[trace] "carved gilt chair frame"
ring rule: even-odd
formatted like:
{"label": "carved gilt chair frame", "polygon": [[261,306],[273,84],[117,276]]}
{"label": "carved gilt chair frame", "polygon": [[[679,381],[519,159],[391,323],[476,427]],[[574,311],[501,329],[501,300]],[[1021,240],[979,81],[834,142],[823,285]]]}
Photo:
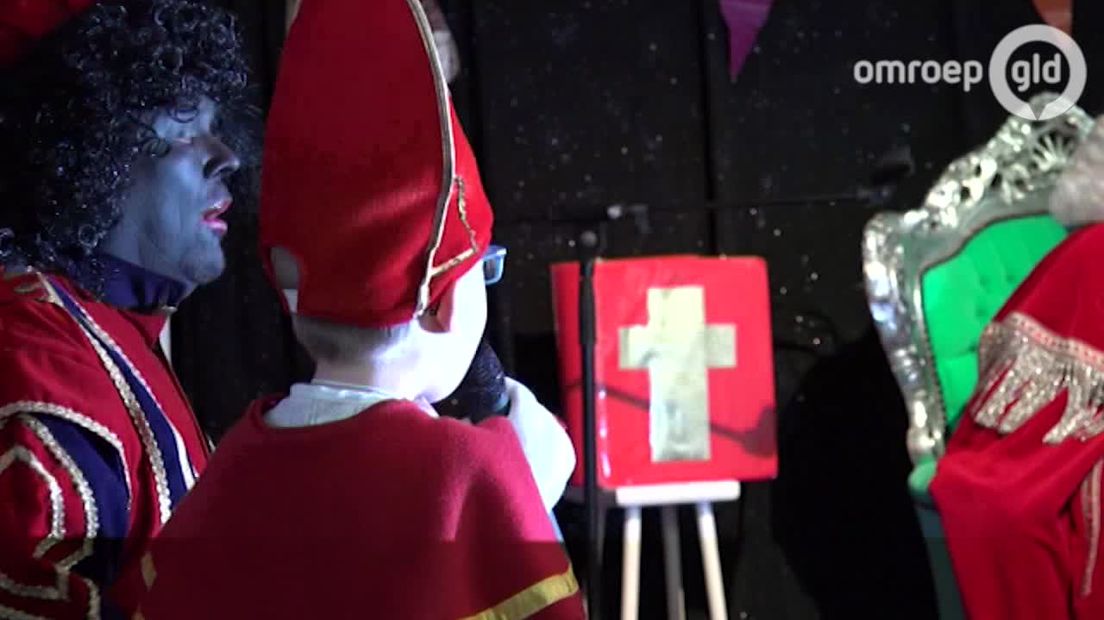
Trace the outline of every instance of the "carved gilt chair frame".
{"label": "carved gilt chair frame", "polygon": [[[1078,107],[1048,121],[1031,121],[1012,115],[986,145],[951,163],[929,193],[921,207],[902,213],[880,213],[869,222],[864,233],[863,261],[867,295],[875,325],[904,398],[909,418],[907,448],[914,463],[943,456],[946,436],[946,410],[930,344],[922,296],[922,279],[928,270],[954,257],[978,232],[999,221],[1047,213],[1047,197],[1073,152],[1090,132],[1094,120]],[[1040,94],[1032,102],[1033,110],[1056,97],[1052,94]]]}

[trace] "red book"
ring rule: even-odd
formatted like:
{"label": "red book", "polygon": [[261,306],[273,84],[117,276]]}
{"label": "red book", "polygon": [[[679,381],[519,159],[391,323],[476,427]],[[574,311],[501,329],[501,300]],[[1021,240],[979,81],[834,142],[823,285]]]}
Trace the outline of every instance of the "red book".
{"label": "red book", "polygon": [[[688,256],[662,257],[599,261],[595,267],[596,352],[598,483],[601,487],[705,481],[770,479],[776,475],[775,400],[768,280],[765,262],[758,258],[711,258]],[[571,484],[583,484],[583,424],[581,351],[579,340],[579,264],[565,263],[551,267],[564,406],[578,462]]]}

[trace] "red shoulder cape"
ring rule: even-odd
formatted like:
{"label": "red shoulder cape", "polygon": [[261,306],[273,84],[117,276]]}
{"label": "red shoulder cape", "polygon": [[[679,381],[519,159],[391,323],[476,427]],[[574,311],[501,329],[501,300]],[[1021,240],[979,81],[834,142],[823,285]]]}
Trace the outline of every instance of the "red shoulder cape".
{"label": "red shoulder cape", "polygon": [[145,572],[151,587],[140,608],[145,618],[304,618],[308,617],[457,618],[493,613],[495,618],[583,618],[578,588],[566,554],[557,542],[516,436],[504,418],[476,426],[454,420],[431,418],[411,402],[384,402],[350,419],[320,426],[291,429],[269,429],[262,420],[269,403],[256,402],[218,447],[204,477],[182,503],[150,554]]}

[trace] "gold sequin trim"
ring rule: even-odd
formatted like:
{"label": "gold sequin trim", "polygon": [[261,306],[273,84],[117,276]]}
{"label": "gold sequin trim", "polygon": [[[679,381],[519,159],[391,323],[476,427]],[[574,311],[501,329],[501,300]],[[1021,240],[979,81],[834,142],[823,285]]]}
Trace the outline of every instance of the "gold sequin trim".
{"label": "gold sequin trim", "polygon": [[43,273],[37,271],[33,272],[38,283],[37,287],[30,288],[29,291],[41,290],[44,294],[38,300],[56,305],[64,309],[64,304],[54,289],[49,280]]}
{"label": "gold sequin trim", "polygon": [[144,448],[149,456],[157,494],[160,521],[163,525],[170,517],[171,505],[164,459],[153,435],[152,430],[133,392],[119,369],[106,351],[93,335],[82,329],[110,376],[112,381],[135,425]]}
{"label": "gold sequin trim", "polygon": [[77,425],[91,432],[110,444],[117,451],[123,464],[123,471],[128,492],[128,513],[131,508],[131,498],[133,491],[125,452],[118,436],[101,424],[82,414],[70,408],[55,404],[39,401],[16,401],[0,407],[0,422],[12,416],[24,413],[38,413],[50,415]]}
{"label": "gold sequin trim", "polygon": [[[101,344],[101,341],[111,348],[130,368],[137,379],[153,399],[153,394],[134,366],[113,340],[92,318],[74,298],[73,302],[87,322],[88,328],[78,320],[78,325],[96,353],[105,369],[108,373],[134,424],[144,448],[149,456],[157,494],[160,524],[166,523],[171,513],[171,504],[164,458],[154,438],[152,429],[133,392],[117,365]],[[49,281],[43,278],[44,285],[49,291],[56,304],[64,306]],[[172,428],[171,421],[165,420]]]}
{"label": "gold sequin trim", "polygon": [[464,620],[510,620],[527,618],[577,593],[579,588],[578,584],[571,568],[569,567],[564,573],[549,577],[512,596],[504,601],[475,615],[468,617]]}
{"label": "gold sequin trim", "polygon": [[[128,367],[137,381],[145,390],[157,408],[163,412],[166,411],[158,399],[156,393],[152,390],[142,374],[125,352],[113,339],[91,316],[76,299],[72,299],[74,304],[88,323],[94,333],[115,353],[119,356]],[[179,432],[168,418],[166,413],[166,421],[179,445],[183,447],[182,438]]]}
{"label": "gold sequin trim", "polygon": [[[57,563],[55,567],[58,579],[57,592],[62,596],[54,597],[45,597],[49,600],[59,600],[66,597],[68,579],[72,566],[91,555],[93,540],[98,532],[98,516],[91,490],[83,474],[42,422],[24,413],[17,418],[34,432],[69,473],[81,498],[86,516],[86,524],[85,539],[80,549],[71,556]],[[86,578],[80,577],[81,581],[86,585],[89,595],[88,620],[100,620],[100,605],[101,599],[98,587]],[[13,590],[31,588],[16,584],[0,573],[0,580],[6,580]],[[0,415],[0,429],[11,418]],[[6,617],[3,610],[0,606],[0,618]],[[25,593],[20,596],[30,596]]]}
{"label": "gold sequin trim", "polygon": [[60,445],[45,424],[30,415],[24,414],[16,418],[36,435],[70,476],[75,490],[80,498],[85,516],[85,528],[84,539],[80,548],[69,557],[58,562],[58,566],[68,570],[92,554],[93,542],[99,531],[98,513],[92,490],[83,473],[70,456]]}
{"label": "gold sequin trim", "polygon": [[979,348],[979,366],[985,398],[976,404],[973,418],[980,425],[1007,434],[1018,430],[1040,410],[1064,392],[1068,394],[1066,407],[1061,419],[1043,438],[1046,444],[1057,444],[1070,437],[1085,440],[1104,432],[1104,418],[1100,413],[1104,400],[1104,354],[1083,342],[1060,337],[1030,317],[1014,312],[1002,322],[991,324],[982,336]]}
{"label": "gold sequin trim", "polygon": [[1098,461],[1083,484],[1081,490],[1081,501],[1084,520],[1089,530],[1089,551],[1084,571],[1081,592],[1081,597],[1087,597],[1092,594],[1095,569],[1098,560],[1101,530],[1101,476],[1104,469],[1104,461]]}
{"label": "gold sequin trim", "polygon": [[[22,446],[15,446],[0,457],[0,476],[17,460],[25,463],[44,480],[48,489],[51,508],[50,531],[46,538],[37,545],[32,557],[37,559],[42,558],[48,550],[65,536],[64,515],[64,505],[61,487],[55,478],[43,465],[35,455]],[[14,595],[45,600],[62,600],[67,596],[66,575],[67,571],[60,567],[56,567],[58,581],[55,586],[32,586],[17,583],[5,574],[0,573],[0,588]]]}
{"label": "gold sequin trim", "polygon": [[88,620],[100,620],[101,599],[98,587],[87,579],[82,577],[81,579],[86,585],[89,591],[89,607]]}

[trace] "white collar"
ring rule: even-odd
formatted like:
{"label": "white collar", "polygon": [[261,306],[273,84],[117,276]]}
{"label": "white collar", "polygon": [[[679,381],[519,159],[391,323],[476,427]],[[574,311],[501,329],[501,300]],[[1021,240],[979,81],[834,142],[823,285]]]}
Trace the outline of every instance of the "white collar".
{"label": "white collar", "polygon": [[299,383],[292,386],[290,395],[318,400],[358,401],[371,405],[382,402],[394,400],[412,402],[432,417],[436,418],[440,416],[431,405],[411,400],[397,395],[392,392],[371,386],[327,380],[313,380],[309,383]]}

